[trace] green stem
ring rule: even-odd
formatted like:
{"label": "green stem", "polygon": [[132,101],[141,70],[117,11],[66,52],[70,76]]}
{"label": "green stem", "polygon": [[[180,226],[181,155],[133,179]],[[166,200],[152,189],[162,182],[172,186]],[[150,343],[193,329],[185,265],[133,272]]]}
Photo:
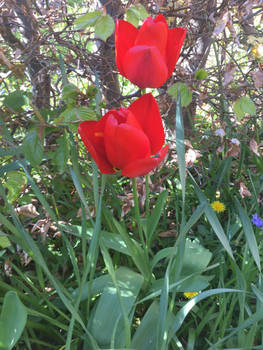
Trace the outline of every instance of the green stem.
{"label": "green stem", "polygon": [[146,251],[146,246],[145,241],[143,235],[141,220],[140,215],[139,204],[137,190],[136,178],[132,178],[133,196],[134,201],[135,217],[137,223],[139,235],[140,237],[141,243],[145,251]]}
{"label": "green stem", "polygon": [[[88,274],[90,273],[89,289],[88,298],[88,304],[89,306],[91,297],[90,294],[92,282],[92,278],[93,278],[96,266],[96,263],[98,255],[98,250],[99,240],[101,229],[101,218],[102,200],[106,182],[106,176],[102,174],[101,192],[99,197],[98,208],[97,212],[95,225],[87,257],[86,263],[81,281],[79,289],[78,297],[75,303],[75,310],[77,311],[81,302],[81,298],[85,284],[87,280]],[[75,317],[72,315],[68,331],[66,343],[65,350],[70,350],[74,325],[75,321]]]}
{"label": "green stem", "polygon": [[146,217],[148,220],[149,212],[149,175],[148,173],[145,177],[145,188],[146,194],[145,205]]}

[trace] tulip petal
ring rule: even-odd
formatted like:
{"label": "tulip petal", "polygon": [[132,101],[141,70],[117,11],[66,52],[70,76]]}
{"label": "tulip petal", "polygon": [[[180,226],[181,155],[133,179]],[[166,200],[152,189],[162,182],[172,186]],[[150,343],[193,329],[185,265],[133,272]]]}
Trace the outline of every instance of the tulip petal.
{"label": "tulip petal", "polygon": [[121,74],[125,76],[123,65],[124,63],[124,58],[127,51],[133,46],[136,39],[138,33],[138,29],[130,23],[126,21],[119,19],[117,21],[116,19],[115,34],[115,43],[116,63],[117,67],[120,73]]}
{"label": "tulip petal", "polygon": [[123,65],[124,73],[123,75],[129,79],[133,83],[138,86],[142,89],[147,87],[154,88],[160,87],[166,80],[168,72],[167,66],[164,59],[156,47],[140,46],[135,46],[128,50],[125,56]]}
{"label": "tulip petal", "polygon": [[166,48],[168,33],[168,26],[166,22],[153,20],[150,16],[144,22],[140,29],[136,39],[134,45],[145,46],[153,46],[157,48],[162,56],[166,59]]}
{"label": "tulip petal", "polygon": [[105,129],[105,146],[107,157],[110,163],[115,167],[121,169],[129,163],[133,162],[137,159],[148,157],[150,156],[150,145],[149,141],[147,137],[143,131],[137,128],[127,124],[122,123],[118,125],[118,122],[114,116],[110,115],[106,122]]}
{"label": "tulip petal", "polygon": [[122,169],[122,175],[125,176],[132,178],[134,177],[146,175],[147,174],[161,163],[165,156],[168,150],[169,146],[167,145],[158,153],[157,157],[150,157],[142,159],[138,159],[128,165]]}
{"label": "tulip petal", "polygon": [[147,136],[150,142],[151,146],[151,155],[158,153],[162,146],[163,146],[165,137],[164,132],[163,125],[158,105],[155,99],[151,93],[149,93],[144,95],[135,101],[129,106],[128,110],[131,111],[139,123],[142,129]]}
{"label": "tulip petal", "polygon": [[164,16],[162,14],[158,14],[154,19],[153,21],[156,23],[159,22],[163,22],[167,27],[168,30],[168,25],[166,20]]}
{"label": "tulip petal", "polygon": [[168,70],[168,79],[170,76],[175,68],[175,66],[179,57],[180,53],[185,37],[186,33],[186,29],[184,28],[175,28],[173,29],[169,29],[168,33],[167,48],[166,55],[166,59]]}
{"label": "tulip petal", "polygon": [[99,121],[85,121],[81,123],[78,128],[78,132],[85,146],[92,157],[96,163],[101,173],[107,174],[111,174],[115,172],[112,166],[107,159],[104,143],[104,128],[106,120],[105,116]]}

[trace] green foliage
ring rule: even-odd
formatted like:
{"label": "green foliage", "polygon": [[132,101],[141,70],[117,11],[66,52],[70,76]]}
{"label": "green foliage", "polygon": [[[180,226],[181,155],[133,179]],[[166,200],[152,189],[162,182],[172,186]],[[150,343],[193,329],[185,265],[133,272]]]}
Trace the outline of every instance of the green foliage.
{"label": "green foliage", "polygon": [[4,249],[11,246],[11,242],[10,241],[6,235],[0,233],[0,246],[3,250]]}
{"label": "green foliage", "polygon": [[95,26],[96,22],[98,19],[102,15],[101,11],[93,11],[95,12],[90,12],[77,18],[74,23],[76,27],[76,29],[85,29],[90,26]]}
{"label": "green foliage", "polygon": [[95,28],[95,36],[105,41],[111,36],[114,30],[114,21],[110,15],[106,14],[104,14],[100,11],[96,11],[83,15],[76,19],[74,23],[77,29],[85,29],[90,26]]}
{"label": "green foliage", "polygon": [[247,96],[244,96],[242,97],[236,101],[233,107],[234,111],[236,114],[239,120],[245,116],[245,114],[254,115],[256,114],[256,109],[255,105],[251,99]]}
{"label": "green foliage", "polygon": [[64,133],[57,141],[58,146],[55,152],[51,154],[52,159],[54,164],[57,166],[59,173],[62,173],[66,171],[67,167],[67,163],[69,156],[69,139],[67,133]]}
{"label": "green foliage", "polygon": [[3,105],[12,111],[17,112],[22,112],[23,110],[22,106],[23,107],[29,103],[26,92],[21,90],[17,90],[15,91],[10,93],[5,97],[3,101]]}
{"label": "green foliage", "polygon": [[142,4],[136,4],[129,7],[129,8],[126,12],[126,20],[132,24],[136,27],[138,27],[140,20],[142,20],[146,19],[149,15],[145,8],[144,8]]}
{"label": "green foliage", "polygon": [[35,167],[39,165],[43,159],[44,151],[43,143],[40,138],[37,129],[32,129],[26,136],[22,144],[22,149],[23,153],[32,166]]}
{"label": "green foliage", "polygon": [[143,283],[143,277],[140,275],[126,268],[121,267],[115,272],[116,278],[113,284],[104,288],[103,291],[96,304],[95,311],[91,318],[89,320],[89,327],[90,331],[96,339],[99,345],[103,347],[110,347],[113,341],[114,347],[125,347],[125,338],[124,329],[125,331],[123,309],[124,307],[126,315],[129,315]]}
{"label": "green foliage", "polygon": [[106,15],[101,16],[97,21],[95,27],[95,36],[105,41],[113,34],[115,25],[114,21],[111,16],[110,16],[106,14]]}
{"label": "green foliage", "polygon": [[212,253],[207,249],[202,246],[198,241],[199,240],[193,240],[186,239],[186,242],[184,254],[182,271],[182,275],[186,276],[203,270],[207,267],[212,257]]}
{"label": "green foliage", "polygon": [[195,79],[199,80],[200,81],[206,79],[208,75],[208,72],[203,69],[199,69],[199,70],[195,72]]}
{"label": "green foliage", "polygon": [[186,107],[191,103],[192,99],[192,92],[191,90],[186,84],[182,83],[176,83],[169,87],[169,88],[167,92],[174,98],[177,99],[178,90],[179,92],[180,90],[181,98],[181,103],[182,107]]}
{"label": "green foliage", "polygon": [[6,176],[5,182],[3,183],[4,187],[8,190],[7,196],[8,200],[12,203],[17,200],[20,195],[22,191],[26,186],[27,182],[27,179],[24,173],[20,171],[9,171]]}
{"label": "green foliage", "polygon": [[5,295],[1,312],[0,317],[0,350],[11,350],[15,346],[21,335],[23,331],[26,324],[27,317],[27,313],[26,309],[15,292],[9,291]]}

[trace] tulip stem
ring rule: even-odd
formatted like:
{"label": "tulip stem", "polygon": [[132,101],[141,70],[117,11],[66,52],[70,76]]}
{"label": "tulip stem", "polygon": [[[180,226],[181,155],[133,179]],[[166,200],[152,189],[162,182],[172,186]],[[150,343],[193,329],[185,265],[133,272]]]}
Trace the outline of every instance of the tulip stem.
{"label": "tulip stem", "polygon": [[145,177],[145,189],[146,195],[145,206],[146,218],[148,218],[149,212],[149,175],[148,173]]}
{"label": "tulip stem", "polygon": [[145,240],[144,240],[142,227],[140,215],[139,205],[137,189],[136,178],[132,178],[133,196],[134,201],[135,217],[137,223],[139,235],[140,237],[141,243],[145,251],[146,251],[146,247]]}

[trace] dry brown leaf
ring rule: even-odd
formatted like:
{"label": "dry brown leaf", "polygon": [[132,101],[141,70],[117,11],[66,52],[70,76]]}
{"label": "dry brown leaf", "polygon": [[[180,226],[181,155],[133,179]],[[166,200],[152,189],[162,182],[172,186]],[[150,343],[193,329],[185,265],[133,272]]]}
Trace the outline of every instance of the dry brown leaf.
{"label": "dry brown leaf", "polygon": [[37,211],[35,206],[31,203],[31,204],[24,205],[19,207],[15,209],[18,215],[22,215],[26,217],[33,218],[34,218],[40,214]]}
{"label": "dry brown leaf", "polygon": [[260,155],[258,151],[258,146],[257,142],[253,139],[251,139],[249,143],[250,150],[258,156],[260,156]]}
{"label": "dry brown leaf", "polygon": [[158,233],[158,236],[164,238],[172,237],[176,237],[177,235],[177,234],[176,230],[170,230],[166,231]]}
{"label": "dry brown leaf", "polygon": [[133,194],[131,193],[127,193],[125,196],[121,195],[118,196],[118,197],[122,202],[122,208],[121,217],[125,216],[134,206]]}
{"label": "dry brown leaf", "polygon": [[229,147],[226,154],[226,157],[231,157],[229,156],[235,157],[239,157],[240,155],[240,141],[238,139],[234,138],[229,142]]}
{"label": "dry brown leaf", "polygon": [[250,196],[252,195],[250,191],[248,189],[243,182],[240,182],[240,187],[239,191],[242,198],[244,198],[246,196]]}
{"label": "dry brown leaf", "polygon": [[216,20],[216,25],[213,32],[212,37],[214,38],[224,30],[226,26],[229,21],[230,18],[229,13],[227,10],[221,17]]}
{"label": "dry brown leaf", "polygon": [[236,71],[236,67],[234,63],[232,62],[230,62],[226,65],[225,70],[223,76],[223,86],[227,86],[228,85],[233,81],[235,72]]}
{"label": "dry brown leaf", "polygon": [[31,233],[37,232],[35,233],[40,233],[41,235],[42,242],[44,242],[46,238],[48,231],[52,223],[50,219],[51,218],[44,218],[46,219],[41,219],[37,221],[31,230]]}
{"label": "dry brown leaf", "polygon": [[[90,209],[90,216],[89,214],[87,210],[88,209],[85,209],[86,219],[89,220],[90,218],[94,218],[95,216],[95,207],[88,208]],[[82,215],[82,208],[79,208],[77,212],[77,218],[81,217]]]}
{"label": "dry brown leaf", "polygon": [[252,73],[253,81],[254,79],[254,84],[255,88],[259,88],[263,86],[263,71],[259,69],[255,71]]}
{"label": "dry brown leaf", "polygon": [[232,16],[229,15],[229,20],[227,24],[227,27],[231,34],[234,39],[234,42],[239,46],[240,46],[240,42],[238,38],[238,36],[234,27],[233,24]]}
{"label": "dry brown leaf", "polygon": [[11,275],[12,277],[12,268],[7,259],[4,263],[4,269],[6,276],[10,277]]}
{"label": "dry brown leaf", "polygon": [[191,140],[185,139],[184,142],[185,146],[189,148],[193,149],[193,147],[190,141]]}
{"label": "dry brown leaf", "polygon": [[197,150],[191,149],[192,148],[188,149],[185,155],[185,158],[186,166],[190,166],[193,165],[196,160],[201,157],[201,153]]}

